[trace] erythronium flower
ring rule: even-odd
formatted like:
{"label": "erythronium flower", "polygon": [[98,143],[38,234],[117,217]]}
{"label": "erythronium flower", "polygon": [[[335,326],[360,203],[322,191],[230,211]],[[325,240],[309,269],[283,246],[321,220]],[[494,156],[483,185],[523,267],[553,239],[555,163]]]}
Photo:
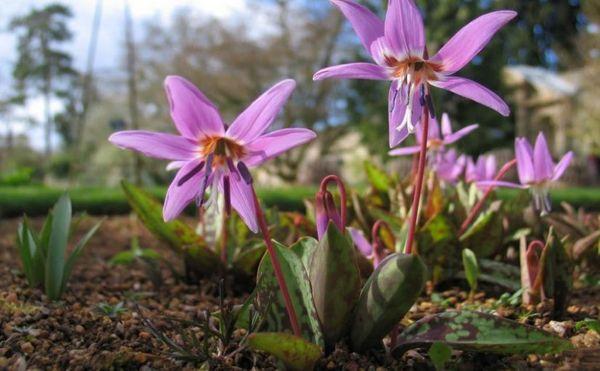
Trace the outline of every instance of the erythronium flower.
{"label": "erythronium flower", "polygon": [[554,164],[544,135],[540,132],[537,137],[534,148],[533,148],[526,138],[516,138],[515,143],[515,150],[520,184],[503,181],[485,181],[477,183],[482,186],[496,186],[516,188],[530,189],[533,195],[535,208],[545,214],[549,212],[551,208],[548,192],[551,183],[557,180],[562,176],[572,160],[573,153],[569,152],[562,157],[558,164]]}
{"label": "erythronium flower", "polygon": [[497,170],[497,164],[496,159],[494,155],[480,155],[475,163],[470,156],[467,158],[467,162],[465,174],[465,180],[468,182],[476,182],[493,180],[496,174]]}
{"label": "erythronium flower", "polygon": [[450,183],[455,183],[463,172],[466,164],[466,159],[465,155],[460,155],[453,149],[437,153],[434,158],[433,165],[434,170],[440,179]]}
{"label": "erythronium flower", "polygon": [[329,78],[339,78],[385,80],[392,81],[389,94],[389,147],[394,147],[402,141],[412,132],[422,113],[422,89],[427,90],[429,85],[447,90],[478,102],[495,110],[506,117],[509,113],[509,108],[503,100],[487,88],[471,80],[454,75],[475,57],[485,46],[499,29],[516,16],[517,12],[505,10],[493,12],[483,15],[469,23],[456,33],[433,57],[429,57],[425,44],[425,35],[423,21],[418,9],[412,0],[389,0],[387,13],[384,22],[366,8],[350,0],[331,0],[342,12],[350,22],[366,50],[376,63],[352,63],[328,67],[317,72],[314,76],[314,81]]}
{"label": "erythronium flower", "polygon": [[274,86],[259,97],[227,127],[223,121],[216,107],[190,82],[180,76],[168,76],[165,81],[165,87],[170,106],[171,117],[180,135],[144,131],[121,131],[110,136],[110,142],[122,148],[136,150],[150,157],[171,160],[169,167],[179,169],[167,192],[162,215],[166,221],[176,218],[192,200],[196,200],[201,206],[206,189],[222,192],[252,231],[256,232],[258,228],[252,187],[247,167],[254,167],[294,147],[305,143],[315,138],[315,133],[307,129],[295,128],[277,130],[269,133],[265,133],[293,91],[296,84],[293,80],[284,80]]}
{"label": "erythronium flower", "polygon": [[[440,126],[435,118],[431,119],[429,125],[427,146],[429,150],[437,151],[443,149],[447,145],[454,143],[478,128],[478,124],[473,124],[461,129],[453,134],[450,119],[446,113],[443,113],[441,121],[441,132],[440,130]],[[389,152],[390,155],[396,156],[416,154],[420,151],[420,145],[394,149]],[[416,135],[417,143],[421,143],[422,131],[420,124],[416,128]]]}

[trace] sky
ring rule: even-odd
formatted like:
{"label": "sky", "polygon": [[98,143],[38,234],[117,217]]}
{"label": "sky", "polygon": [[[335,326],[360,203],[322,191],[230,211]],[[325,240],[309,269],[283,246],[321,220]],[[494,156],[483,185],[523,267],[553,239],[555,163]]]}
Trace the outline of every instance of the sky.
{"label": "sky", "polygon": [[[64,48],[74,56],[75,67],[80,70],[85,70],[86,59],[95,9],[98,1],[102,1],[102,14],[94,70],[99,73],[121,69],[123,58],[122,46],[124,41],[124,12],[126,0],[21,0],[14,1],[0,0],[0,97],[11,90],[10,72],[16,58],[15,47],[17,38],[7,30],[8,24],[13,17],[25,14],[34,7],[38,8],[53,2],[58,2],[70,7],[74,14],[69,26],[74,33],[74,39]],[[174,11],[181,7],[189,8],[201,15],[212,16],[222,19],[228,19],[249,11],[246,0],[128,0],[134,25],[134,35],[140,36],[144,22],[149,19],[168,23]],[[42,127],[32,128],[21,121],[12,121],[11,126],[15,133],[27,133],[33,146],[39,149],[43,146]],[[21,112],[15,112],[15,116],[28,115],[41,122],[43,118],[43,105],[42,98],[31,100]],[[1,125],[0,135],[6,132],[6,125]],[[53,103],[53,109],[58,109],[58,103]]]}

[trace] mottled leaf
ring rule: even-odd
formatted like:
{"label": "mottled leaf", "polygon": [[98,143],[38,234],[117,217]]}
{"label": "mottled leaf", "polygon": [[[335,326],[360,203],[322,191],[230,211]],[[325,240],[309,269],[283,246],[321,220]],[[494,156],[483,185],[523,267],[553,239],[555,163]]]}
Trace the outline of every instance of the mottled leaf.
{"label": "mottled leaf", "polygon": [[[317,313],[313,301],[309,278],[300,258],[292,250],[275,241],[274,246],[299,322],[304,337],[319,345],[324,345],[323,335],[321,330]],[[269,331],[280,332],[291,329],[283,297],[276,279],[269,254],[267,252],[259,265],[257,277],[257,302],[259,312],[266,313],[266,325]]]}
{"label": "mottled leaf", "polygon": [[306,271],[309,272],[310,266],[312,259],[314,253],[317,249],[319,242],[315,239],[311,237],[303,237],[300,239],[290,247],[293,252],[299,257]]}
{"label": "mottled leaf", "polygon": [[317,345],[295,336],[287,333],[265,332],[251,334],[248,338],[248,345],[255,350],[263,351],[272,355],[284,363],[287,369],[300,371],[309,370],[313,370],[317,362],[323,355],[322,349]]}
{"label": "mottled leaf", "polygon": [[442,214],[438,214],[427,222],[416,234],[417,250],[425,261],[427,266],[430,270],[431,279],[436,283],[448,278],[461,268],[459,244],[455,227],[446,216]]}
{"label": "mottled leaf", "polygon": [[439,314],[428,316],[414,323],[405,329],[397,338],[397,346],[392,351],[393,356],[400,357],[407,349],[422,347],[428,347],[437,342],[442,342],[454,349],[470,351],[506,354],[535,354],[557,353],[573,348],[570,342],[533,327],[521,324],[517,322],[485,313],[466,311],[449,311]]}
{"label": "mottled leaf", "polygon": [[385,258],[375,270],[364,286],[356,307],[354,321],[352,322],[351,339],[352,348],[356,351],[360,352],[380,346],[383,338],[404,316],[412,306],[421,292],[427,278],[427,270],[423,261],[419,256],[396,253]]}
{"label": "mottled leaf", "polygon": [[319,317],[326,343],[329,346],[334,345],[348,330],[352,312],[361,291],[361,278],[359,269],[357,265],[355,249],[352,241],[348,235],[341,232],[331,221],[323,237],[318,243],[317,249],[313,252],[310,266],[309,275],[314,303]]}
{"label": "mottled leaf", "polygon": [[503,235],[502,216],[500,212],[502,201],[494,201],[484,213],[482,213],[460,238],[462,245],[472,250],[478,257],[482,258],[489,257],[503,242]]}
{"label": "mottled leaf", "polygon": [[169,222],[164,222],[162,215],[162,205],[146,192],[139,188],[126,182],[122,182],[121,184],[129,203],[140,219],[148,229],[157,237],[169,245],[169,247],[182,256],[186,257],[196,271],[206,274],[220,270],[222,266],[218,257],[213,251],[209,249],[202,237],[197,234],[193,228],[178,220],[174,220]]}
{"label": "mottled leaf", "polygon": [[498,285],[513,291],[518,290],[521,286],[519,279],[520,275],[519,268],[515,266],[501,262],[487,259],[480,259],[478,262],[480,270],[479,281],[486,282]]}

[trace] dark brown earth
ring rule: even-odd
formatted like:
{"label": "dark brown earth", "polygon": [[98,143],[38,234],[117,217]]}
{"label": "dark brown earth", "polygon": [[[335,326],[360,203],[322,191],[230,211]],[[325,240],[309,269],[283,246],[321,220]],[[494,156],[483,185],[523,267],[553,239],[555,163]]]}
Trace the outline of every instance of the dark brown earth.
{"label": "dark brown earth", "polygon": [[[99,232],[92,240],[74,270],[68,289],[60,302],[53,303],[47,300],[40,289],[30,289],[21,271],[14,240],[19,219],[0,220],[0,369],[196,369],[202,364],[175,359],[171,349],[153,335],[141,318],[146,318],[158,329],[176,342],[181,342],[181,334],[165,319],[171,317],[186,320],[200,320],[205,310],[216,311],[219,307],[217,279],[205,279],[195,284],[176,280],[167,267],[162,266],[163,284],[158,289],[153,285],[142,265],[113,266],[107,263],[115,253],[128,249],[131,236],[139,234],[141,246],[155,249],[175,265],[179,264],[178,259],[167,249],[155,240],[133,217],[111,217],[105,221]],[[503,356],[455,352],[450,367],[461,369],[600,369],[600,334],[588,329],[575,330],[575,322],[587,318],[599,318],[600,294],[597,288],[575,291],[565,319],[552,322],[548,316],[524,316],[528,309],[498,308],[499,315],[533,324],[570,340],[577,349],[557,356]],[[400,359],[393,359],[382,351],[363,355],[349,352],[342,343],[317,365],[321,369],[371,370],[396,369],[431,369],[432,365],[423,351],[409,351]],[[277,369],[277,363],[273,358],[239,347],[238,343],[245,333],[239,330],[234,335],[234,343],[220,353],[218,347],[213,348],[211,360],[203,365],[209,369]],[[428,295],[423,296],[403,321],[403,326],[428,314],[466,305],[467,294],[458,288],[450,288],[433,299]],[[226,285],[226,303],[240,304],[252,289],[252,281],[241,282]],[[110,317],[98,309],[100,303],[114,305],[121,303],[126,310]],[[496,301],[480,292],[471,305],[491,305]],[[82,231],[96,222],[91,218],[82,223]],[[201,335],[200,328],[192,331]],[[41,219],[33,222],[38,227]]]}

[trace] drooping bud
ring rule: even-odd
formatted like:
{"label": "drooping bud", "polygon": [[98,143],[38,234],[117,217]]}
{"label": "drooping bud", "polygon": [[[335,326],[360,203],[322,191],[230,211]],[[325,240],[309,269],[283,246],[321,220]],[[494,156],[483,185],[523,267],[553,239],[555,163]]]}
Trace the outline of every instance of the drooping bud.
{"label": "drooping bud", "polygon": [[[330,220],[335,226],[343,233],[345,233],[346,217],[346,194],[345,187],[340,178],[334,175],[329,175],[322,180],[319,191],[317,192],[316,199],[316,218],[317,234],[320,240],[325,233]],[[329,182],[336,182],[340,195],[340,200],[341,204],[339,213],[336,208],[333,195],[326,189]]]}

